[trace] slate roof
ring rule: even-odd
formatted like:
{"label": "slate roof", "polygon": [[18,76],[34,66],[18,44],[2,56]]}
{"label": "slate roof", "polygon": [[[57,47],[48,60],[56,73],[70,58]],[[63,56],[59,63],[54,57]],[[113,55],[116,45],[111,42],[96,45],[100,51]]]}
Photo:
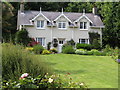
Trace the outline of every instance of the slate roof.
{"label": "slate roof", "polygon": [[[24,13],[21,13],[19,10],[18,12],[18,25],[32,25],[30,21],[31,20],[35,17],[41,12],[39,11],[24,11]],[[101,26],[104,26],[99,16],[97,15],[95,15],[91,13],[85,13],[86,16],[93,22],[92,26],[99,26],[97,27]],[[61,16],[61,12],[56,12],[42,11],[42,14],[45,16],[51,21],[55,20],[60,14]],[[73,22],[79,18],[83,15],[83,13],[79,13],[69,12],[64,12],[63,14],[65,15]]]}

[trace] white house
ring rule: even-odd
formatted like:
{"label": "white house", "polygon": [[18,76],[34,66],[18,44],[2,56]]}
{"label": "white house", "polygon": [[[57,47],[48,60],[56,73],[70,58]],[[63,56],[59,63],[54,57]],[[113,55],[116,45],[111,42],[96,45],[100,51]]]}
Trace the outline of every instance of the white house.
{"label": "white house", "polygon": [[29,11],[19,10],[18,13],[17,28],[20,29],[23,27],[29,32],[29,36],[39,42],[43,47],[47,48],[47,46],[48,42],[52,42],[55,37],[58,41],[58,46],[57,48],[59,52],[61,52],[61,48],[63,44],[67,41],[72,39],[77,43],[85,43],[89,44],[89,32],[97,32],[100,34],[101,42],[102,45],[102,28],[104,28],[104,26],[102,22],[100,17],[99,16],[95,14],[95,8],[93,8],[93,12],[91,13],[85,13],[85,11],[84,9],[82,13],[67,12],[63,12],[63,10],[62,8],[62,12],[55,12],[45,11],[41,11],[41,8],[40,11]]}

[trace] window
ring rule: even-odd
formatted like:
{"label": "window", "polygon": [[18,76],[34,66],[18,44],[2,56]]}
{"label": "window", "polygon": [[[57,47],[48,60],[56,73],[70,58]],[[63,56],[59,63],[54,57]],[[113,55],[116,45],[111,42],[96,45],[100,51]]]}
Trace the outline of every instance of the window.
{"label": "window", "polygon": [[58,24],[58,28],[61,29],[66,29],[66,22],[59,22]]}
{"label": "window", "polygon": [[37,28],[44,28],[44,21],[42,19],[41,21],[37,21]]}
{"label": "window", "polygon": [[59,44],[63,44],[63,40],[59,40]]}
{"label": "window", "polygon": [[39,42],[40,45],[45,46],[45,38],[36,38],[36,41]]}
{"label": "window", "polygon": [[79,39],[79,43],[85,44],[89,44],[88,41],[88,39]]}
{"label": "window", "polygon": [[87,22],[80,22],[80,29],[87,29]]}

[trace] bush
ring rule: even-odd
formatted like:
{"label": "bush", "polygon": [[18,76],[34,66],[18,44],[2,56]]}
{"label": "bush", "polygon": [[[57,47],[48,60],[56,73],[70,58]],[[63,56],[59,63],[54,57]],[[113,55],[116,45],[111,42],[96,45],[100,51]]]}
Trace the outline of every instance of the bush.
{"label": "bush", "polygon": [[49,52],[54,53],[58,53],[57,49],[55,48],[53,48],[49,50],[51,51]]}
{"label": "bush", "polygon": [[96,39],[94,39],[92,44],[94,48],[94,49],[98,49],[101,50],[101,48],[100,41]]}
{"label": "bush", "polygon": [[43,50],[42,53],[43,55],[48,54],[50,54],[50,51],[46,50]]}
{"label": "bush", "polygon": [[65,47],[65,44],[62,48],[62,53],[69,54],[74,54],[75,52],[75,51],[71,45],[66,45]]}
{"label": "bush", "polygon": [[25,48],[27,51],[31,51],[29,52],[33,51],[33,48],[31,47],[27,47]]}
{"label": "bush", "polygon": [[31,38],[31,40],[28,44],[27,46],[33,47],[34,46],[39,44],[39,42],[35,41],[34,38]]}
{"label": "bush", "polygon": [[76,46],[77,49],[82,49],[80,48],[89,50],[93,49],[93,46],[90,44],[83,44],[77,43]]}
{"label": "bush", "polygon": [[22,45],[27,46],[27,45],[30,41],[31,40],[28,35],[28,33],[26,29],[23,29],[19,31],[16,33],[15,41],[17,44],[21,44]]}
{"label": "bush", "polygon": [[51,42],[48,42],[47,47],[48,50],[50,50],[51,44]]}
{"label": "bush", "polygon": [[23,89],[28,88],[32,88],[36,89],[43,88],[57,88],[55,89],[60,88],[58,89],[63,88],[87,88],[87,87],[84,83],[78,82],[76,83],[75,81],[74,83],[71,77],[69,77],[58,75],[54,75],[48,76],[47,74],[43,76],[40,75],[36,77],[32,78],[34,77],[28,76],[22,79],[15,81],[4,81],[2,84],[2,88],[19,88]]}
{"label": "bush", "polygon": [[33,50],[35,54],[41,54],[44,49],[43,46],[39,45],[35,45],[34,47],[33,45]]}
{"label": "bush", "polygon": [[87,50],[83,49],[76,49],[75,53],[81,55],[86,55],[87,54]]}
{"label": "bush", "polygon": [[43,75],[48,72],[49,74],[50,72],[49,66],[45,63],[44,63],[40,57],[39,58],[32,54],[31,54],[24,49],[24,48],[19,45],[14,45],[8,44],[6,45],[2,45],[2,76],[3,80],[9,80],[7,79],[15,80],[15,79],[17,80],[20,76],[22,73],[26,73],[26,72],[32,75],[32,76],[36,76],[40,74]]}

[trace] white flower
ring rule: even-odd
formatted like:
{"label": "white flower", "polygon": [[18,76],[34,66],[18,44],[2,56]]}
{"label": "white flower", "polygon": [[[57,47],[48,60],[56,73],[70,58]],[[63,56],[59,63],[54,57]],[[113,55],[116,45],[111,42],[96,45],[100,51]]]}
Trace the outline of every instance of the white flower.
{"label": "white flower", "polygon": [[53,82],[53,79],[49,78],[48,82],[50,83]]}
{"label": "white flower", "polygon": [[85,84],[81,83],[80,82],[80,86],[83,86]]}

